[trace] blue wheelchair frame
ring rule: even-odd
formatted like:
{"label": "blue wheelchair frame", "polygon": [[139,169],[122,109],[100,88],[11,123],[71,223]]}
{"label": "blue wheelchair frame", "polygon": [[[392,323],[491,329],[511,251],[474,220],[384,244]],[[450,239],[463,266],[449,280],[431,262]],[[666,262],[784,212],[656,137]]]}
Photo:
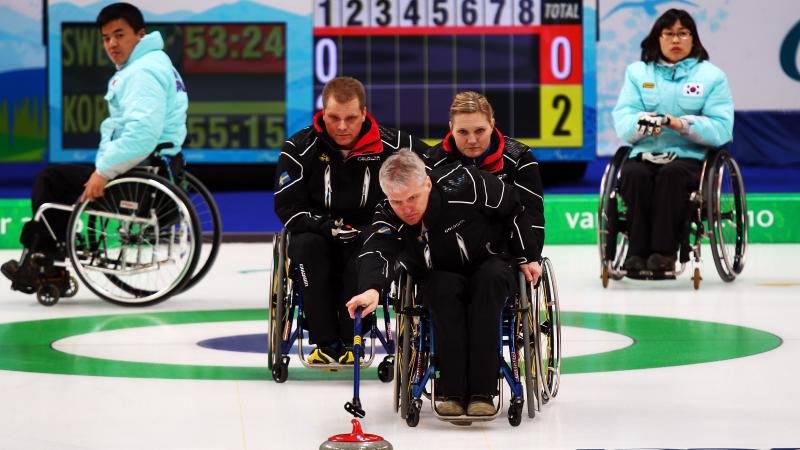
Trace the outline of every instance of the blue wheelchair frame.
{"label": "blue wheelchair frame", "polygon": [[[517,426],[521,423],[522,411],[526,396],[523,383],[538,385],[539,381],[535,377],[538,372],[535,367],[541,367],[541,364],[534,366],[536,356],[531,354],[529,341],[525,338],[524,367],[534,369],[525,371],[526,380],[522,380],[516,339],[522,327],[524,334],[531,334],[531,327],[527,319],[529,309],[534,307],[527,300],[525,280],[520,273],[520,291],[517,295],[508,298],[499,319],[499,324],[501,331],[499,341],[500,374],[511,390],[511,404],[509,408],[508,419],[511,426]],[[413,427],[418,424],[422,401],[421,397],[426,394],[426,387],[429,381],[436,378],[436,348],[430,312],[422,305],[404,306],[403,313],[408,318],[414,316],[419,318],[419,333],[410,345],[417,356],[413,359],[415,364],[410,385],[411,400],[405,418],[408,425]],[[498,402],[494,414],[490,416],[444,416],[438,413],[435,402],[435,380],[432,384],[430,398],[434,413],[438,419],[450,422],[468,424],[472,422],[494,420],[501,412],[503,400],[503,390],[498,376]],[[538,403],[537,394],[532,395],[532,390],[528,390],[529,401]],[[506,361],[503,350],[507,346],[512,364]],[[534,408],[529,404],[529,416],[534,417]],[[430,361],[426,369],[423,360]],[[401,390],[399,395],[405,395]]]}
{"label": "blue wheelchair frame", "polygon": [[[279,345],[279,354],[272,356],[268,359],[273,378],[278,383],[284,382],[288,376],[288,369],[292,347],[297,343],[298,356],[302,364],[307,368],[334,371],[347,368],[352,370],[353,364],[332,363],[328,364],[311,364],[307,362],[303,347],[303,342],[305,335],[302,288],[294,281],[299,279],[298,269],[287,263],[286,246],[289,236],[285,228],[273,241],[273,253],[278,251],[278,257],[273,260],[280,270],[273,270],[272,296],[276,295],[275,288],[277,283],[284,283],[283,299],[283,307],[278,310],[282,318],[281,323],[280,342],[275,342],[272,334],[277,332],[272,316],[276,309],[270,305],[270,319],[271,327],[268,346]],[[369,357],[359,364],[360,368],[370,367],[376,355],[376,338],[380,342],[387,355],[378,366],[378,378],[384,382],[392,381],[394,374],[395,341],[393,336],[389,308],[390,295],[384,292],[381,296],[385,333],[380,330],[377,319],[369,331],[370,345]],[[276,274],[283,272],[288,265],[289,275],[285,280],[275,280]],[[270,348],[271,354],[276,349]],[[275,303],[274,297],[270,302]]]}

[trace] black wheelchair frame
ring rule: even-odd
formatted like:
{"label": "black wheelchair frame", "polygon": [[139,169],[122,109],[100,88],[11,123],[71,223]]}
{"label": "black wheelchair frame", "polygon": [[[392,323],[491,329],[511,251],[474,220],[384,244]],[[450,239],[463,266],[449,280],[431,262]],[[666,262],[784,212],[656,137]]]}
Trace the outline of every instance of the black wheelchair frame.
{"label": "black wheelchair frame", "polygon": [[745,188],[738,164],[725,148],[710,149],[703,163],[699,185],[687,200],[690,204],[684,235],[680,243],[679,258],[680,270],[657,272],[647,270],[631,273],[622,268],[627,253],[628,241],[624,202],[620,194],[619,183],[623,166],[633,148],[627,146],[619,148],[606,167],[601,181],[598,212],[598,242],[601,264],[601,277],[603,288],[607,287],[609,279],[619,280],[625,277],[639,279],[674,279],[684,271],[687,262],[691,261],[693,288],[699,289],[700,282],[701,244],[704,238],[708,238],[716,270],[724,282],[731,282],[743,271],[746,255],[748,223]]}

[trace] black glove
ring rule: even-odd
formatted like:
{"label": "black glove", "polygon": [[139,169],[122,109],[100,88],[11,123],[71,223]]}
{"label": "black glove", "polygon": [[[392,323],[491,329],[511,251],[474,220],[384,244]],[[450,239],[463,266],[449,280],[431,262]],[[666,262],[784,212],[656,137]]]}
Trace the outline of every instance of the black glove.
{"label": "black glove", "polygon": [[360,234],[360,230],[356,229],[349,225],[344,224],[343,219],[339,219],[334,222],[334,225],[331,229],[331,234],[334,239],[339,242],[344,244],[348,244],[357,241]]}
{"label": "black glove", "polygon": [[658,137],[662,132],[662,127],[669,124],[670,122],[669,118],[663,115],[641,115],[637,124],[636,129],[638,133],[647,136],[651,136]]}

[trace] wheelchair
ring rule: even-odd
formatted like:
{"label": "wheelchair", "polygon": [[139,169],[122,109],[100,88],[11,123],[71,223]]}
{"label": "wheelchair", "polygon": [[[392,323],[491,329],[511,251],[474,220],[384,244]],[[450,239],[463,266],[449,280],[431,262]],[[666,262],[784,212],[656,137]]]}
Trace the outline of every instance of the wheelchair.
{"label": "wheelchair", "polygon": [[703,162],[699,186],[689,197],[690,207],[684,234],[680,244],[679,257],[680,269],[662,272],[645,270],[632,273],[623,269],[623,264],[627,255],[628,239],[625,211],[626,206],[620,192],[620,176],[625,161],[629,158],[632,148],[627,146],[619,148],[607,165],[601,180],[598,213],[598,242],[601,264],[601,277],[603,288],[607,287],[609,279],[619,280],[625,277],[636,279],[674,279],[684,272],[687,263],[691,261],[692,269],[691,273],[694,290],[700,287],[701,243],[706,238],[710,243],[712,255],[717,272],[723,281],[731,282],[744,268],[747,245],[748,219],[744,184],[739,166],[727,150],[723,148],[709,150]]}
{"label": "wheelchair", "polygon": [[410,275],[399,270],[393,285],[397,292],[396,312],[398,333],[395,359],[394,408],[410,427],[416,427],[420,419],[423,397],[429,400],[435,417],[444,421],[467,425],[473,422],[493,420],[501,414],[504,393],[503,380],[508,384],[511,395],[507,418],[511,427],[520,425],[526,400],[528,417],[533,419],[542,406],[555,398],[559,391],[561,360],[561,332],[560,309],[555,274],[550,259],[544,258],[541,264],[543,269],[539,282],[535,285],[526,282],[523,275],[519,275],[519,292],[507,301],[498,323],[502,330],[498,347],[501,364],[498,376],[498,398],[493,416],[442,416],[436,409],[436,379],[437,373],[435,340],[430,313],[417,297],[417,288]]}
{"label": "wheelchair", "polygon": [[[284,229],[273,237],[273,259],[268,320],[268,367],[275,382],[280,383],[287,381],[292,347],[296,344],[298,358],[305,368],[333,371],[353,368],[353,364],[333,363],[322,365],[308,363],[304,347],[304,341],[307,329],[307,321],[303,307],[303,299],[299,271],[289,260],[287,250],[292,235]],[[390,294],[385,293],[380,297],[385,331],[380,330],[376,321],[368,332],[370,341],[368,356],[359,363],[360,368],[371,367],[377,353],[376,339],[380,342],[387,354],[378,365],[378,377],[383,382],[391,382],[394,375],[395,342],[392,331],[389,306]],[[360,340],[360,335],[355,338]]]}
{"label": "wheelchair", "polygon": [[73,205],[47,203],[40,206],[32,219],[42,225],[54,240],[58,240],[44,214],[48,209],[70,212],[65,242],[57,243],[57,253],[65,259],[51,257],[41,258],[36,253],[23,255],[21,265],[28,264],[28,258],[34,258],[33,265],[38,275],[35,286],[19,289],[27,293],[36,292],[38,303],[50,307],[61,299],[74,296],[78,289],[78,282],[67,270],[68,260],[77,276],[89,290],[110,303],[125,306],[146,306],[158,303],[193,286],[205,276],[213,265],[221,245],[221,219],[216,203],[207,188],[195,177],[184,170],[182,157],[162,156],[159,151],[172,145],[161,144],[145,163],[112,180],[106,185],[103,196],[93,201],[77,202]]}

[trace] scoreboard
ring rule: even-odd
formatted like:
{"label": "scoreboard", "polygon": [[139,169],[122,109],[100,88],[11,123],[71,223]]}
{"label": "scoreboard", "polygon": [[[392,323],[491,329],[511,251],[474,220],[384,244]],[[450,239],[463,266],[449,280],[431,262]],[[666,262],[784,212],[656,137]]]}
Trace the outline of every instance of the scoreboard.
{"label": "scoreboard", "polygon": [[[189,163],[275,163],[286,138],[309,124],[313,113],[312,36],[313,19],[312,0],[299,0],[293,3],[269,0],[211,0],[200,2],[191,1],[137,0],[136,5],[144,15],[146,32],[159,31],[164,39],[164,49],[182,77],[188,93],[187,138],[183,153]],[[100,124],[109,114],[104,97],[115,68],[105,53],[95,20],[99,11],[109,2],[87,2],[83,0],[46,1],[49,158],[53,162],[93,162],[96,156]]]}
{"label": "scoreboard", "polygon": [[530,145],[540,160],[589,160],[595,157],[593,106],[587,111],[584,94],[586,84],[593,90],[594,80],[586,79],[583,69],[584,13],[582,0],[565,1],[543,0],[314,0],[314,88],[315,108],[321,108],[321,92],[324,84],[335,76],[346,75],[362,80],[367,91],[367,107],[381,124],[406,130],[432,143],[440,141],[448,131],[449,108],[455,93],[472,89],[486,95],[495,110],[497,127],[505,134]]}
{"label": "scoreboard", "polygon": [[[432,144],[441,140],[448,131],[449,107],[455,94],[469,89],[485,94],[494,108],[499,130],[531,146],[540,161],[588,161],[596,158],[594,44],[596,11],[583,0],[214,0],[182,3],[159,0],[137,0],[145,16],[148,31],[160,30],[165,42],[165,49],[183,78],[189,94],[187,161],[194,163],[276,163],[285,138],[310,124],[314,111],[321,108],[320,94],[326,82],[342,74],[362,80],[367,90],[367,106],[381,124],[406,130]],[[115,66],[107,59],[94,20],[104,2],[87,3],[83,0],[47,1],[48,29],[47,63],[50,161],[64,162],[93,162],[99,140],[99,125],[108,113],[104,96]]]}
{"label": "scoreboard", "polygon": [[[281,23],[155,23],[147,25],[148,32],[159,31],[165,41],[164,49],[191,92],[187,121],[188,141],[187,150],[200,149],[256,150],[281,148],[285,138],[286,93],[285,24]],[[67,152],[95,148],[100,139],[99,126],[108,113],[104,98],[108,81],[116,69],[105,54],[96,24],[63,22],[61,35],[62,51],[62,149]]]}

